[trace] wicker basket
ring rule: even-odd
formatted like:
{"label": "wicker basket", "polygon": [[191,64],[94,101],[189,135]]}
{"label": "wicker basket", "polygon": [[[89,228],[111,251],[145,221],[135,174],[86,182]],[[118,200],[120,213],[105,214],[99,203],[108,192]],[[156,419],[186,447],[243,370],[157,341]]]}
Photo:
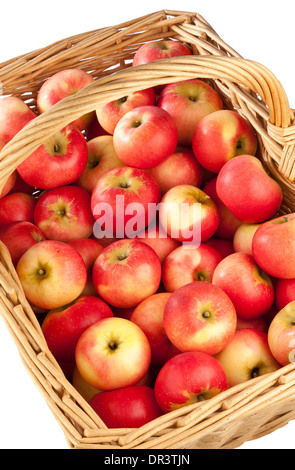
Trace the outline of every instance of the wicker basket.
{"label": "wicker basket", "polygon": [[[81,115],[96,109],[98,105],[116,99],[134,90],[195,77],[208,80],[221,95],[227,107],[236,110],[249,120],[256,130],[259,142],[259,155],[271,175],[280,182],[284,195],[281,213],[295,212],[295,134],[294,115],[282,86],[270,71],[258,63],[244,59],[223,41],[207,22],[198,14],[188,12],[160,11],[123,24],[90,32],[66,39],[44,48],[0,64],[0,75],[4,95],[14,95],[23,99],[36,112],[36,94],[43,81],[57,71],[72,67],[83,68],[95,77],[95,82],[77,94],[65,99],[27,125],[0,153],[0,190],[14,169],[47,138]],[[263,436],[286,424],[295,417],[295,364],[291,364],[275,372],[234,387],[208,401],[188,406],[167,414],[138,429],[108,429],[102,421],[66,378],[47,347],[39,323],[24,294],[9,254],[4,245],[0,243],[0,308],[1,314],[16,344],[24,364],[60,425],[70,447],[81,449],[222,449],[239,447],[243,442]],[[143,42],[172,37],[190,45],[195,55],[150,63],[143,66],[131,67],[133,55]]]}

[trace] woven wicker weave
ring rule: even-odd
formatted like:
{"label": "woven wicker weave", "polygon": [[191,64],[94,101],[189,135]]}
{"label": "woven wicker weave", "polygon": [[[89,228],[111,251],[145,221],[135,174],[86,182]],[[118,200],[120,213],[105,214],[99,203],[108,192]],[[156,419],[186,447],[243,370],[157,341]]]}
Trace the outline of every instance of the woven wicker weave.
{"label": "woven wicker weave", "polygon": [[[3,87],[3,94],[21,97],[36,112],[36,95],[43,81],[57,71],[72,67],[82,68],[93,75],[95,82],[75,95],[65,99],[27,125],[0,153],[0,190],[14,169],[47,138],[80,116],[96,109],[99,105],[121,97],[133,91],[157,85],[196,77],[207,80],[221,95],[226,106],[239,112],[250,121],[257,133],[259,144],[259,156],[272,176],[280,182],[284,195],[281,213],[295,212],[295,134],[294,115],[282,86],[271,72],[260,64],[244,59],[221,39],[209,24],[199,14],[187,12],[160,11],[120,25],[89,32],[66,39],[44,48],[0,64],[0,77]],[[67,380],[47,347],[39,323],[26,299],[5,245],[0,244],[0,312],[15,342],[25,366],[36,384],[63,430],[70,447],[82,449],[92,448],[99,449],[139,449],[236,448],[246,441],[258,438],[286,424],[295,417],[295,364],[291,364],[275,372],[234,387],[208,401],[188,406],[167,414],[138,429],[108,429],[92,409]],[[134,53],[143,42],[172,37],[190,45],[195,55],[154,62],[143,66],[131,67]]]}

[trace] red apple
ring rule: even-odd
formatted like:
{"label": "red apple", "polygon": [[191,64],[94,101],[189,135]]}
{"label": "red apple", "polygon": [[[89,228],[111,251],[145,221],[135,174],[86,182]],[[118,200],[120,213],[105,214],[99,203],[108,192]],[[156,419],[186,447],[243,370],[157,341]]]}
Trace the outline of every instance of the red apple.
{"label": "red apple", "polygon": [[101,390],[110,390],[137,384],[145,375],[149,368],[151,360],[151,351],[149,343],[145,335],[141,329],[131,321],[116,317],[103,319],[89,327],[82,334],[77,343],[75,355],[77,368],[84,379],[91,385]]}
{"label": "red apple", "polygon": [[238,112],[229,110],[217,110],[202,119],[195,128],[192,143],[193,150],[196,157],[200,164],[209,170],[218,173],[224,165],[227,162],[238,155],[255,155],[257,148],[257,139],[253,129],[246,119],[241,116]]}
{"label": "red apple", "polygon": [[211,198],[201,190],[191,185],[180,185],[169,189],[162,199],[159,212],[160,222],[163,228],[170,237],[182,242],[192,242],[196,243],[205,241],[212,237],[218,228],[219,222],[219,217],[217,209]]}
{"label": "red apple", "polygon": [[270,324],[268,332],[268,343],[271,351],[274,357],[282,366],[286,366],[287,364],[295,362],[295,301],[292,301],[279,311]]}
{"label": "red apple", "polygon": [[106,132],[99,123],[96,116],[95,116],[93,120],[88,126],[85,130],[84,133],[86,140],[89,141],[103,135],[108,135],[107,130]]}
{"label": "red apple", "polygon": [[39,242],[45,240],[45,236],[40,229],[30,222],[22,221],[24,222],[16,222],[8,225],[1,231],[0,240],[5,244],[9,251],[12,259],[13,264],[16,265],[22,256],[30,247]]}
{"label": "red apple", "polygon": [[42,331],[48,346],[53,355],[59,363],[70,363],[75,364],[75,350],[78,340],[83,332],[91,325],[105,318],[114,317],[111,308],[102,300],[96,297],[90,296],[82,296],[70,304],[57,309],[49,311],[42,323]]}
{"label": "red apple", "polygon": [[168,255],[175,249],[180,246],[180,242],[171,238],[163,229],[160,224],[152,223],[147,227],[145,231],[139,233],[135,238],[153,248],[160,260],[161,264],[163,264]]}
{"label": "red apple", "polygon": [[11,188],[11,192],[15,193],[16,192],[20,192],[32,195],[35,193],[39,192],[39,190],[27,184],[21,177],[17,171],[15,171],[16,175],[16,180],[14,185],[12,189]]}
{"label": "red apple", "polygon": [[208,282],[212,282],[214,270],[222,259],[222,258],[218,251],[211,247],[205,244],[201,244],[196,246],[192,245],[182,245],[171,252],[167,257],[163,265],[162,277],[164,286],[167,292],[173,292],[183,286],[192,282],[204,281]]}
{"label": "red apple", "polygon": [[36,118],[36,114],[32,111],[26,103],[19,98],[12,96],[5,96],[0,98],[0,139],[3,144],[7,144],[28,122],[35,118]]}
{"label": "red apple", "polygon": [[167,301],[164,311],[163,319],[164,323],[164,328],[169,339],[177,348],[183,352],[192,351],[201,351],[212,355],[222,350],[232,338],[236,330],[237,320],[236,312],[233,303],[221,288],[210,283],[201,281],[187,284],[174,292]]}
{"label": "red apple", "polygon": [[234,252],[233,244],[232,240],[222,239],[217,238],[213,237],[205,242],[205,244],[213,248],[219,252],[223,259],[224,258],[228,256]]}
{"label": "red apple", "polygon": [[113,137],[108,135],[103,135],[87,142],[88,150],[88,158],[86,167],[81,175],[78,179],[77,184],[89,192],[92,193],[100,177],[109,170],[125,165],[119,160],[114,148],[113,141]]}
{"label": "red apple", "polygon": [[62,242],[50,240],[44,240],[32,246],[20,259],[16,267],[18,275],[23,287],[27,299],[36,306],[47,310],[59,308],[75,300],[82,292],[85,286],[87,277],[87,273],[85,264],[81,256],[74,248],[67,244]]}
{"label": "red apple", "polygon": [[285,306],[291,302],[295,301],[295,279],[278,279],[276,283],[275,290],[275,303],[278,310],[278,311],[282,310]]}
{"label": "red apple", "polygon": [[115,128],[121,118],[130,111],[137,107],[142,106],[152,106],[156,104],[156,98],[155,91],[152,87],[147,89],[133,92],[128,95],[126,95],[119,99],[108,103],[100,107],[96,111],[97,119],[100,124],[109,134],[114,135]]}
{"label": "red apple", "polygon": [[14,222],[22,222],[20,221],[34,222],[34,212],[37,200],[32,196],[28,194],[16,192],[17,193],[10,193],[1,199],[0,200],[0,227],[10,224]]}
{"label": "red apple", "polygon": [[157,106],[140,106],[130,111],[121,118],[116,127],[114,133],[114,147],[119,158],[125,165],[141,169],[149,169],[161,163],[175,151],[177,144],[177,130],[171,116],[164,110]]}
{"label": "red apple", "polygon": [[101,252],[103,251],[104,247],[101,243],[96,240],[89,238],[82,238],[78,239],[72,240],[68,242],[71,246],[75,248],[82,257],[82,258],[85,263],[87,271],[87,280],[86,285],[81,295],[88,296],[99,296],[93,282],[92,271],[94,263]]}
{"label": "red apple", "polygon": [[255,233],[253,238],[252,245],[253,255],[258,265],[270,275],[276,278],[287,279],[291,279],[295,278],[295,214],[293,213],[280,216],[275,218],[262,224]]}
{"label": "red apple", "polygon": [[48,239],[66,242],[80,238],[88,238],[93,232],[94,220],[91,212],[90,203],[91,199],[89,193],[85,190],[81,188],[73,186],[63,186],[45,192],[38,201],[35,209],[34,218],[35,223]]}
{"label": "red apple", "polygon": [[135,306],[140,302],[151,295],[155,294],[160,285],[161,277],[161,263],[155,251],[147,245],[137,240],[130,240],[126,239],[115,242],[108,246],[103,251],[98,257],[93,268],[93,276],[94,284],[100,296],[107,302],[116,307],[123,308],[127,308]]}
{"label": "red apple", "polygon": [[278,370],[280,366],[273,356],[269,348],[268,343],[267,334],[263,332],[250,328],[237,330],[233,338],[227,346],[218,354],[215,357],[224,369],[227,377],[229,388],[238,384],[243,383],[253,378],[267,374]]}
{"label": "red apple", "polygon": [[172,358],[163,365],[156,379],[154,390],[156,399],[162,410],[166,413],[187,405],[210,399],[211,398],[228,389],[227,379],[224,370],[216,359],[210,355],[203,352],[185,352]]}
{"label": "red apple", "polygon": [[223,104],[220,96],[210,85],[203,81],[198,79],[190,79],[168,84],[161,91],[157,104],[171,115],[176,126],[178,135],[178,143],[182,145],[191,145],[193,140],[193,136],[197,125],[202,119],[209,114],[217,111],[223,109]]}
{"label": "red apple", "polygon": [[281,205],[283,196],[282,190],[277,182],[267,174],[259,159],[251,155],[239,155],[226,163],[220,171],[217,178],[216,189],[218,196],[230,211],[234,214],[236,218],[245,223],[252,224],[260,223],[275,215]]}
{"label": "red apple", "polygon": [[153,168],[149,170],[150,175],[155,179],[159,186],[162,194],[163,195],[170,189],[175,186],[186,184],[201,187],[203,176],[203,170],[197,161],[191,149],[182,147],[177,147],[174,153],[161,163]]}
{"label": "red apple", "polygon": [[0,192],[0,199],[4,197],[9,193],[10,193],[16,183],[17,173],[15,170],[9,177],[4,185],[2,190]]}
{"label": "red apple", "polygon": [[167,58],[181,56],[192,55],[190,48],[182,42],[174,40],[162,40],[158,41],[150,41],[142,45],[137,51],[134,56],[133,61],[133,66],[140,65]]}
{"label": "red apple", "polygon": [[225,205],[220,199],[216,191],[217,177],[214,178],[204,186],[202,190],[212,199],[217,208],[220,222],[218,227],[215,233],[215,237],[232,240],[238,227],[243,223],[234,216],[234,215]]}
{"label": "red apple", "polygon": [[[64,69],[64,70],[57,72],[45,81],[39,90],[37,97],[37,106],[40,113],[43,113],[61,100],[76,93],[90,84],[94,82],[94,78],[89,74],[83,70],[77,69]],[[75,120],[72,124],[80,130],[86,129],[95,117],[95,112],[91,112]]]}
{"label": "red apple", "polygon": [[222,260],[216,268],[213,275],[213,284],[219,287],[229,296],[233,303],[238,317],[245,320],[255,319],[265,314],[270,308],[274,301],[274,290],[272,282],[270,278],[255,262],[253,256],[243,253],[234,253]]}
{"label": "red apple", "polygon": [[234,251],[237,252],[246,253],[251,255],[253,254],[252,249],[252,243],[254,235],[257,229],[258,229],[261,224],[250,224],[242,223],[237,229],[234,235],[233,241]]}
{"label": "red apple", "polygon": [[23,180],[31,186],[41,189],[50,189],[55,188],[73,183],[80,177],[86,166],[88,154],[86,141],[82,133],[76,128],[70,125],[55,134],[48,139],[23,162],[19,165],[17,169]]}
{"label": "red apple", "polygon": [[132,237],[138,232],[142,231],[154,218],[156,214],[157,205],[160,200],[160,191],[158,186],[154,179],[146,172],[139,169],[127,167],[119,167],[108,171],[100,178],[92,193],[91,200],[91,207],[96,223],[94,234],[98,239],[106,232],[115,238]]}
{"label": "red apple", "polygon": [[103,392],[98,394],[91,399],[89,403],[108,428],[138,428],[157,418],[163,414],[155,398],[154,392],[151,387],[139,385],[126,387],[115,390]]}
{"label": "red apple", "polygon": [[130,320],[140,327],[147,337],[151,347],[151,362],[154,364],[162,365],[170,359],[180,352],[171,342],[168,338],[163,326],[163,314],[165,306],[171,294],[166,292],[158,293],[151,296],[142,301],[134,310],[130,318]]}

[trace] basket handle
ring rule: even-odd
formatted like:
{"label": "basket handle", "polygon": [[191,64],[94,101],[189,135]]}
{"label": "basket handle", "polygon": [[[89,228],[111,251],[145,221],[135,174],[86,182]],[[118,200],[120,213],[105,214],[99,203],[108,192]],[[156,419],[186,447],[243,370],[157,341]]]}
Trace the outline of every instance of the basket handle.
{"label": "basket handle", "polygon": [[14,137],[3,149],[0,153],[0,191],[8,177],[18,166],[23,161],[49,137],[82,115],[95,110],[99,106],[135,91],[166,83],[170,83],[193,78],[212,79],[228,96],[234,104],[251,122],[254,127],[260,131],[265,145],[274,162],[278,164],[280,172],[290,181],[295,180],[295,138],[294,113],[291,109],[285,92],[281,84],[270,70],[256,62],[236,57],[217,57],[207,56],[189,56],[165,59],[134,67],[130,67],[99,79],[74,95],[67,97],[33,120]]}

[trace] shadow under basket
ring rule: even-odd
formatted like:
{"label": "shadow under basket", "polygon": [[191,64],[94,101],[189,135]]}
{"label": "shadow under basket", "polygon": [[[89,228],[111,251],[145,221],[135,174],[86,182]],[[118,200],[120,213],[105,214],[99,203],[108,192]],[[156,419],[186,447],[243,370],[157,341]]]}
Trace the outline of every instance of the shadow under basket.
{"label": "shadow under basket", "polygon": [[[256,131],[259,144],[258,155],[269,174],[280,183],[284,196],[280,214],[295,212],[295,134],[294,115],[281,84],[269,70],[260,64],[243,58],[222,40],[209,24],[197,13],[173,11],[159,11],[128,22],[75,36],[0,64],[0,78],[3,88],[3,95],[13,95],[23,99],[35,113],[37,92],[43,82],[56,72],[68,68],[81,68],[93,76],[96,81],[81,91],[61,101],[27,125],[0,151],[0,190],[16,167],[49,137],[83,114],[93,111],[100,105],[122,97],[133,91],[186,79],[199,78],[208,81],[220,94],[227,108],[235,110],[248,119]],[[85,449],[218,449],[237,448],[247,441],[261,437],[285,425],[295,417],[295,364],[290,364],[275,372],[233,387],[210,400],[187,406],[169,413],[137,429],[108,429],[99,417],[66,378],[49,350],[41,330],[40,324],[26,298],[6,247],[0,242],[0,312],[17,347],[25,367],[42,394],[64,433],[70,448]],[[193,55],[164,60],[132,68],[132,59],[137,49],[146,41],[172,39],[183,41],[191,47]]]}

